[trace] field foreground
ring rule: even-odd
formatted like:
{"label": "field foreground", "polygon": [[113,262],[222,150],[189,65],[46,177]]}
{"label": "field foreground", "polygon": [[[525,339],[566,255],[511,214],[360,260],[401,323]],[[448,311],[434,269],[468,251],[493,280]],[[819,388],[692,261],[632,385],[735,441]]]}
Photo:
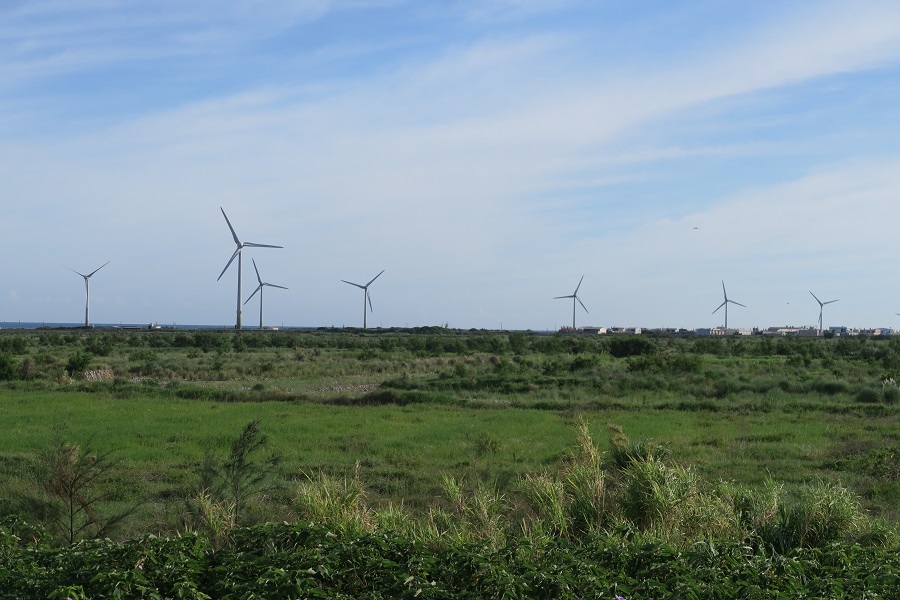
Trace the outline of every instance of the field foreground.
{"label": "field foreground", "polygon": [[0,332],[0,413],[9,433],[0,440],[0,582],[28,581],[21,597],[108,597],[113,588],[124,597],[255,597],[382,597],[676,597],[778,597],[897,597],[897,525],[900,502],[900,343],[884,339],[820,339],[591,337],[488,332],[457,332],[432,328],[420,331],[216,332]]}

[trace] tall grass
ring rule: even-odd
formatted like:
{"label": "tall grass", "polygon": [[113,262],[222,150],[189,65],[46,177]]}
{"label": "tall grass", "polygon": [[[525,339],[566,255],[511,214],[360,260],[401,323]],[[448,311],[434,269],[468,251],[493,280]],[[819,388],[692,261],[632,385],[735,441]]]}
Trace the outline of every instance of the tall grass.
{"label": "tall grass", "polygon": [[325,525],[333,528],[344,535],[357,536],[374,530],[376,523],[373,510],[366,504],[366,493],[359,476],[359,464],[357,463],[353,478],[338,478],[322,472],[306,475],[306,480],[298,484],[294,499],[294,506],[298,520]]}

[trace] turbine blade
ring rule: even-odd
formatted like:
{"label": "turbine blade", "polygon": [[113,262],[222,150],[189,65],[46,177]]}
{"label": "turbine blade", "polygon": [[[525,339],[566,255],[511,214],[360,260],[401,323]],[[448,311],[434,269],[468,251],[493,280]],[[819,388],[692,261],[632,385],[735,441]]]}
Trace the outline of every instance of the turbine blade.
{"label": "turbine blade", "polygon": [[235,251],[226,265],[220,275],[217,279],[218,282],[224,274],[237,256],[240,254],[241,250],[240,245]]}
{"label": "turbine blade", "polygon": [[88,275],[85,277],[89,277],[88,278],[92,276],[97,272],[104,267],[109,264],[110,261],[108,261],[105,263],[100,267],[96,269]]}
{"label": "turbine blade", "polygon": [[234,241],[238,246],[242,245],[237,235],[222,207],[220,209],[233,236]]}
{"label": "turbine blade", "polygon": [[725,301],[717,307],[711,314],[714,314],[724,306],[727,304],[727,301]]}
{"label": "turbine blade", "polygon": [[725,287],[724,281],[722,279],[723,295],[727,302],[727,293]]}
{"label": "turbine blade", "polygon": [[85,278],[87,278],[87,276],[67,266],[64,267],[68,269],[73,272]]}
{"label": "turbine blade", "polygon": [[573,298],[576,296],[574,295],[567,295],[565,296],[555,297],[552,299],[560,299]]}
{"label": "turbine blade", "polygon": [[586,308],[585,306],[580,299],[576,295],[575,298],[585,311],[585,312],[589,314],[589,312]]}
{"label": "turbine blade", "polygon": [[366,288],[374,282],[384,271],[383,269],[382,271],[366,284]]}
{"label": "turbine blade", "polygon": [[746,305],[744,305],[735,301],[731,300],[728,300],[728,302],[739,306],[746,307]]}
{"label": "turbine blade", "polygon": [[824,304],[822,305],[829,304],[839,301],[837,298],[836,300],[829,301],[822,303]]}
{"label": "turbine blade", "polygon": [[582,284],[584,277],[584,275],[582,275],[581,279],[580,279],[575,291],[573,294],[573,296],[577,296],[577,293],[580,288],[581,283]]}
{"label": "turbine blade", "polygon": [[370,313],[373,313],[374,311],[372,306],[371,297],[367,289],[365,291],[366,298],[368,302],[370,310]]}
{"label": "turbine blade", "polygon": [[262,285],[263,283],[256,264],[254,259],[252,259],[253,266],[257,276],[259,284]]}
{"label": "turbine blade", "polygon": [[250,247],[254,247],[275,248],[283,248],[282,246],[272,245],[245,242],[243,246]]}
{"label": "turbine blade", "polygon": [[281,289],[285,289],[286,290],[290,288],[274,284],[268,283],[263,283],[263,285],[264,285]]}
{"label": "turbine blade", "polygon": [[254,291],[247,299],[243,304],[247,304],[254,295],[262,289],[263,284],[260,284]]}
{"label": "turbine blade", "polygon": [[340,280],[343,282],[357,287],[361,289],[366,289],[366,286],[361,285],[359,284],[344,280]]}
{"label": "turbine blade", "polygon": [[824,304],[810,291],[809,292],[820,305],[821,306]]}

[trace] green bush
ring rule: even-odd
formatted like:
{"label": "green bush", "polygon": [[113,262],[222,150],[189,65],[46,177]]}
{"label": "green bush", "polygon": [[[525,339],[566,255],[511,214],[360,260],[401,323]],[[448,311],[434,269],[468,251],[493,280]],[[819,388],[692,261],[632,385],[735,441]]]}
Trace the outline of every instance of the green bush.
{"label": "green bush", "polygon": [[5,353],[0,353],[0,381],[7,381],[15,379],[19,370],[19,365],[12,355]]}
{"label": "green bush", "polygon": [[65,369],[68,374],[73,377],[82,374],[90,365],[93,359],[91,354],[84,352],[76,352],[70,356],[66,365]]}
{"label": "green bush", "polygon": [[878,403],[881,399],[881,393],[877,389],[866,387],[859,390],[858,391],[855,396],[855,401],[859,403]]}
{"label": "green bush", "polygon": [[609,348],[609,353],[616,358],[622,358],[632,356],[637,356],[651,354],[655,351],[655,346],[650,340],[643,337],[635,336],[629,336],[627,337],[616,337],[611,340]]}

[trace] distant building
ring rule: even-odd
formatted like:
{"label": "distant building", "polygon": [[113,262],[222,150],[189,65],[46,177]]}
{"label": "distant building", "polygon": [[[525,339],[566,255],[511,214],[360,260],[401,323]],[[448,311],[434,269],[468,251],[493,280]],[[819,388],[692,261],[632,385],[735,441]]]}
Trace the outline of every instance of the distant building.
{"label": "distant building", "polygon": [[753,330],[746,328],[728,328],[718,327],[716,328],[704,328],[696,329],[695,332],[697,335],[710,336],[720,336],[743,335],[749,336],[753,334]]}
{"label": "distant building", "polygon": [[607,328],[603,327],[587,326],[579,328],[579,332],[585,334],[590,334],[594,335],[599,334],[604,334],[607,332]]}
{"label": "distant building", "polygon": [[612,327],[607,329],[607,333],[614,334],[627,334],[634,335],[641,334],[642,330],[640,327]]}
{"label": "distant building", "polygon": [[849,336],[858,335],[858,331],[848,327],[844,326],[832,326],[827,329],[830,333],[836,336]]}

